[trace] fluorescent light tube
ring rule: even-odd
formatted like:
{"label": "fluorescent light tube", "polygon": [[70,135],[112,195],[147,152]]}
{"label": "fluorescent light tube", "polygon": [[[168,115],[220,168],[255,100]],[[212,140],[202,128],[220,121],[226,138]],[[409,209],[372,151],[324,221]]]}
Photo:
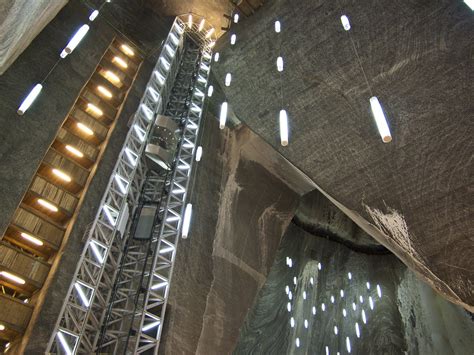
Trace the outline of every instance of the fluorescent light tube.
{"label": "fluorescent light tube", "polygon": [[281,145],[283,146],[287,146],[289,141],[288,136],[288,118],[286,110],[281,110],[279,115],[280,131]]}
{"label": "fluorescent light tube", "polygon": [[89,21],[91,21],[91,22],[95,20],[99,14],[99,11],[98,10],[94,10],[90,15],[89,17]]}
{"label": "fluorescent light tube", "polygon": [[227,114],[228,104],[229,103],[225,102],[221,105],[220,118],[220,123],[219,127],[220,129],[224,129],[226,122],[227,118]]}
{"label": "fluorescent light tube", "polygon": [[343,28],[347,31],[349,31],[351,28],[350,22],[347,16],[346,15],[342,15],[341,18],[341,22],[343,26]]}
{"label": "fluorescent light tube", "polygon": [[190,227],[192,212],[192,204],[188,203],[186,206],[183,220],[182,237],[184,239],[188,237]]}
{"label": "fluorescent light tube", "polygon": [[62,54],[61,52],[61,57],[64,58],[71,53],[72,53],[77,46],[82,40],[90,29],[89,25],[85,24],[84,23],[79,29],[73,36],[70,40],[66,47],[64,48]]}
{"label": "fluorescent light tube", "polygon": [[391,133],[390,132],[385,115],[379,101],[377,97],[370,97],[370,102],[373,115],[376,122],[379,133],[384,143],[388,143],[392,141]]}
{"label": "fluorescent light tube", "polygon": [[281,25],[280,21],[275,21],[275,31],[276,33],[280,33],[281,31]]}
{"label": "fluorescent light tube", "polygon": [[225,86],[229,87],[231,83],[232,77],[231,73],[227,73],[225,79]]}
{"label": "fluorescent light tube", "polygon": [[280,72],[282,72],[284,68],[284,64],[283,59],[282,57],[278,57],[277,60],[277,70]]}
{"label": "fluorescent light tube", "polygon": [[34,87],[23,101],[17,111],[18,115],[23,115],[28,109],[35,100],[40,93],[43,87],[41,84],[36,84]]}

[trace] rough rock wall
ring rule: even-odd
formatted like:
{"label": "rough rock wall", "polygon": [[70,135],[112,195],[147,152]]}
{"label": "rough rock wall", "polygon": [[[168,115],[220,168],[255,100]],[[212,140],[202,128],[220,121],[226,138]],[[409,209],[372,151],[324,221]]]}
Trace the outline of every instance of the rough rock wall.
{"label": "rough rock wall", "polygon": [[[465,310],[446,301],[436,294],[392,255],[370,255],[352,251],[344,245],[309,233],[292,223],[285,234],[266,283],[260,292],[257,302],[250,312],[241,331],[235,354],[325,354],[327,346],[330,354],[348,354],[347,338],[349,339],[351,354],[471,354],[474,346],[474,324]],[[291,269],[286,263],[287,256],[293,260]],[[360,339],[356,332],[356,321],[359,327]],[[291,296],[284,291],[288,285]],[[377,284],[381,291],[381,298],[378,293]],[[370,296],[374,304],[371,310]],[[292,328],[291,321],[292,316],[295,322]],[[317,266],[321,262],[321,271]],[[288,303],[292,308],[288,312]],[[362,309],[365,314],[365,324]]]}
{"label": "rough rock wall", "polygon": [[219,131],[216,119],[209,115],[205,119],[204,133],[202,139],[203,157],[197,166],[197,175],[191,200],[193,204],[193,217],[189,239],[180,241],[178,248],[165,322],[163,343],[160,348],[160,353],[213,354],[229,354],[235,346],[240,328],[259,290],[263,285],[271,266],[282,235],[290,222],[297,207],[300,195],[313,188],[294,168],[244,125],[232,130]]}
{"label": "rough rock wall", "polygon": [[[371,234],[412,268],[424,276],[440,293],[469,309],[474,310],[473,241],[469,235],[474,228],[472,202],[472,114],[474,110],[472,95],[472,40],[474,29],[474,16],[464,1],[438,0],[428,1],[356,0],[325,1],[321,0],[277,0],[265,3],[256,16],[243,20],[230,31],[237,34],[237,44],[229,46],[229,33],[216,46],[222,57],[213,67],[214,74],[222,83],[227,72],[232,72],[232,85],[224,89],[231,109],[249,126],[310,177],[323,190],[360,218],[362,223],[376,225]],[[373,95],[378,96],[385,110],[393,136],[392,144],[383,144],[370,111],[369,98]],[[278,113],[283,104],[288,110],[290,126],[290,145],[281,148],[278,138]],[[275,62],[280,52],[285,62],[285,71],[281,74],[284,100],[280,100],[280,83]],[[349,16],[352,26],[350,35],[341,27],[340,16],[344,13]],[[349,36],[351,36],[370,84],[368,89]],[[282,32],[278,36],[273,29],[275,19],[281,20]],[[380,218],[387,220],[395,218],[395,224],[380,224]],[[409,244],[418,253],[410,253]]]}

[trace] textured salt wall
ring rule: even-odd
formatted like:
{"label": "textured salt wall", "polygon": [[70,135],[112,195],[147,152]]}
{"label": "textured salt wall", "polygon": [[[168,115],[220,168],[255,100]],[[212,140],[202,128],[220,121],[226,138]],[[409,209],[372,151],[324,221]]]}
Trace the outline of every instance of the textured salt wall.
{"label": "textured salt wall", "polygon": [[193,216],[189,238],[179,243],[164,326],[163,341],[159,351],[164,354],[223,354],[231,352],[235,346],[239,332],[248,310],[252,305],[259,290],[265,282],[281,238],[290,222],[297,207],[300,195],[312,188],[295,169],[244,126],[231,130],[219,131],[217,120],[209,115],[205,119],[203,141],[203,158],[197,165],[197,175],[191,200],[193,204]]}
{"label": "textured salt wall", "polygon": [[[467,236],[474,228],[472,205],[472,116],[474,105],[472,98],[472,39],[474,35],[474,18],[472,10],[461,0],[428,0],[406,1],[380,0],[277,0],[265,2],[254,16],[242,19],[216,46],[222,57],[212,68],[222,84],[227,71],[232,73],[232,85],[224,88],[231,109],[249,126],[310,177],[323,190],[361,218],[373,224],[377,222],[367,208],[379,210],[389,218],[394,210],[406,224],[407,230],[402,239],[398,238],[399,228],[382,228],[385,235],[378,233],[372,235],[402,259],[405,264],[423,274],[430,283],[448,298],[474,312],[474,292],[472,240]],[[378,96],[386,112],[393,138],[390,144],[383,144],[370,111],[369,98],[373,95]],[[282,105],[289,111],[290,143],[287,147],[280,147],[278,131],[278,113]],[[344,13],[351,19],[351,35],[372,89],[367,86],[348,34],[341,25],[340,16]],[[280,52],[285,62],[285,70],[281,75],[283,86],[283,101],[280,97],[280,83],[275,62]],[[276,18],[281,21],[282,31],[278,36],[273,29]],[[233,46],[228,45],[231,33],[237,33],[237,43]],[[407,238],[417,254],[411,254],[406,250]]]}
{"label": "textured salt wall", "polygon": [[[392,255],[370,255],[352,251],[344,245],[309,233],[292,223],[287,230],[266,283],[259,294],[257,302],[250,312],[242,329],[234,354],[324,354],[327,346],[330,354],[348,354],[346,338],[350,341],[351,354],[470,354],[474,346],[474,324],[464,310],[447,302],[422,283]],[[293,267],[286,266],[286,257],[292,258]],[[360,326],[360,338],[356,336],[355,322]],[[292,301],[285,291],[286,285],[290,288]],[[369,295],[374,303],[374,310],[370,306]],[[291,327],[291,316],[295,321],[295,328]],[[377,284],[381,289],[381,298],[377,292]],[[363,320],[362,309],[366,315],[366,325]],[[289,301],[292,311],[287,311]],[[344,291],[344,297],[341,297],[340,289]],[[306,301],[302,295],[306,290]],[[309,327],[304,328],[306,319]],[[315,282],[311,286],[311,276]],[[369,281],[371,289],[366,289]],[[314,315],[312,307],[317,307]],[[299,347],[295,344],[299,337]],[[347,277],[350,271],[352,278]],[[347,312],[344,318],[343,309]],[[319,271],[318,262],[322,267]],[[355,312],[352,303],[356,305]]]}

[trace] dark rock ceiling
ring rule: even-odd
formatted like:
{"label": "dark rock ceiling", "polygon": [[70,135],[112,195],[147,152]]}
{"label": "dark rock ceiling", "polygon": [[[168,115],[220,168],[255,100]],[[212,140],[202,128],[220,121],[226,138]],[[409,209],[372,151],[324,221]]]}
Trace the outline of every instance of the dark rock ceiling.
{"label": "dark rock ceiling", "polygon": [[[221,87],[227,71],[233,74],[232,85],[224,90],[235,114],[311,178],[330,196],[380,242],[391,250],[448,298],[472,311],[474,307],[472,177],[473,128],[472,63],[474,22],[472,11],[461,1],[413,1],[367,0],[325,1],[301,0],[296,7],[291,1],[275,1],[266,3],[255,16],[244,20],[231,30],[237,34],[237,44],[231,48],[228,35],[221,38],[215,51],[221,51],[221,60],[212,67]],[[382,143],[370,112],[369,99],[372,93],[380,98],[390,123],[393,139],[391,144]],[[351,18],[353,39],[371,86],[369,91],[347,35],[338,20],[343,10]],[[290,120],[290,146],[279,146],[278,113],[283,105],[288,109]],[[285,60],[285,70],[280,84],[275,62],[280,52]],[[277,17],[282,23],[282,33],[278,37],[273,30],[273,22]],[[281,84],[283,89],[283,100],[279,99]]]}

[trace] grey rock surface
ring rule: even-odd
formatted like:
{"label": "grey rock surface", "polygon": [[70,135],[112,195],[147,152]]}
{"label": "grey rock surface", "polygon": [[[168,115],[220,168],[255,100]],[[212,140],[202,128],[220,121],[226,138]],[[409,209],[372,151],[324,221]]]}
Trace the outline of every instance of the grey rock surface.
{"label": "grey rock surface", "polygon": [[256,135],[243,125],[236,129],[220,131],[216,119],[208,114],[205,119],[202,139],[203,157],[197,166],[197,174],[191,199],[193,206],[193,217],[189,239],[180,241],[177,253],[160,349],[160,353],[213,354],[228,354],[235,346],[241,325],[259,290],[265,282],[281,238],[290,222],[297,207],[300,196],[314,187],[307,183],[304,176],[287,180],[283,178],[293,169],[294,178],[299,173]]}
{"label": "grey rock surface", "polygon": [[[350,352],[356,354],[471,354],[474,344],[474,324],[465,310],[444,300],[420,280],[392,255],[369,255],[355,252],[342,245],[308,233],[291,223],[283,239],[268,278],[247,318],[233,354],[324,354],[328,348],[329,354],[348,354],[347,337],[350,344]],[[292,258],[292,267],[287,266],[286,257]],[[356,334],[356,321],[359,327],[360,337]],[[284,290],[288,286],[291,295]],[[379,297],[377,286],[382,290]],[[373,303],[373,310],[370,305],[370,298]]]}
{"label": "grey rock surface", "polygon": [[[360,220],[377,240],[391,250],[407,265],[421,275],[444,296],[472,311],[474,307],[472,176],[473,126],[472,74],[472,41],[474,26],[472,11],[461,1],[415,1],[365,0],[317,1],[303,0],[297,2],[280,0],[266,3],[255,16],[244,20],[230,32],[238,34],[236,46],[229,46],[229,33],[221,38],[215,50],[221,52],[221,60],[212,67],[215,75],[222,83],[227,72],[233,73],[232,85],[224,88],[230,106],[238,117],[311,178],[325,192]],[[383,144],[370,111],[369,97],[377,95],[384,108],[393,136],[392,144]],[[283,106],[288,109],[290,124],[290,143],[288,147],[279,146],[278,113]],[[340,17],[343,13],[349,16],[352,26],[349,33],[342,28]],[[276,59],[279,54],[285,59],[285,70],[280,76],[276,69]],[[369,82],[368,88],[352,45],[351,38]],[[275,19],[281,20],[282,32],[278,36],[273,29]]]}
{"label": "grey rock surface", "polygon": [[2,75],[45,26],[51,21],[69,0],[37,0],[33,1],[29,0],[10,0],[0,2],[0,75]]}

